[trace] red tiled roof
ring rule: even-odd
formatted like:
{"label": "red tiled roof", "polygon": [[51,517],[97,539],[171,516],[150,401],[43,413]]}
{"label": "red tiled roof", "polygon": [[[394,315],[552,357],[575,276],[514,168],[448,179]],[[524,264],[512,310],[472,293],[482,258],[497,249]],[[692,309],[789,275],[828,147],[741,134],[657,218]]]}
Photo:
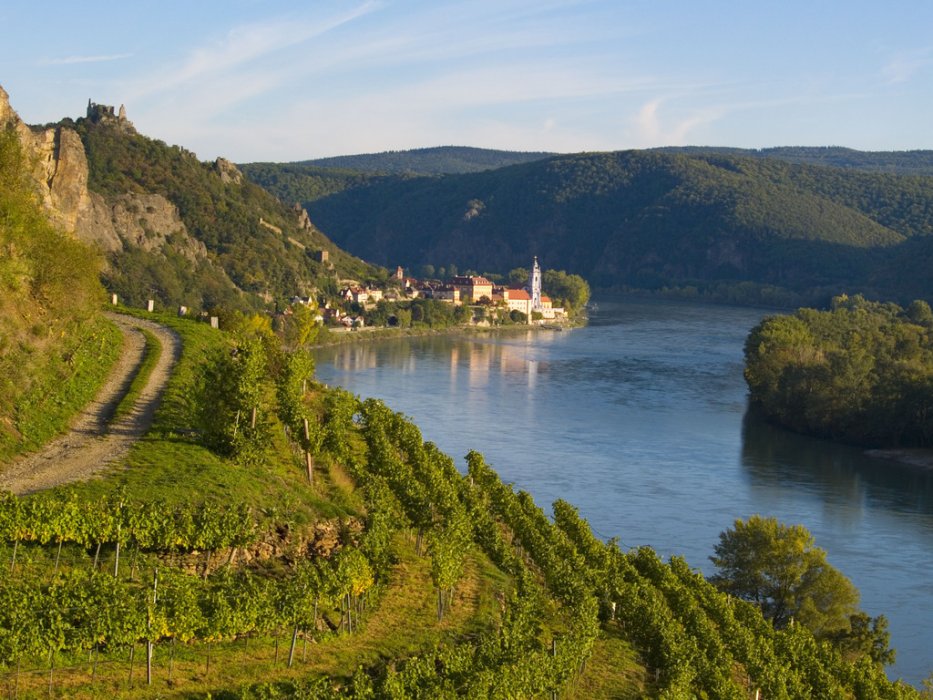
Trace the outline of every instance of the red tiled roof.
{"label": "red tiled roof", "polygon": [[531,298],[527,291],[522,289],[511,289],[506,291],[507,298],[511,300],[530,300]]}

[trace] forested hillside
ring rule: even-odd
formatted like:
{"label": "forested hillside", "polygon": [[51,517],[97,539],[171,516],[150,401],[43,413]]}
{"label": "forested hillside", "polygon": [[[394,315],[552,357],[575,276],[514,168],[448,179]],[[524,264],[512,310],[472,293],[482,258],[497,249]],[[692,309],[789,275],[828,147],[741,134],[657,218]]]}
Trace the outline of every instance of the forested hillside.
{"label": "forested hillside", "polygon": [[324,158],[306,161],[296,164],[387,174],[412,174],[433,175],[475,172],[500,168],[516,164],[545,159],[557,154],[542,152],[524,152],[450,146],[438,147]]}
{"label": "forested hillside", "polygon": [[341,246],[378,264],[414,267],[426,264],[501,271],[524,264],[530,254],[537,254],[545,265],[580,274],[598,289],[638,288],[656,290],[677,287],[680,294],[711,294],[739,301],[783,304],[806,300],[824,303],[834,294],[850,291],[898,299],[933,297],[933,281],[921,270],[933,253],[933,178],[876,174],[792,164],[771,159],[634,151],[566,156],[478,173],[432,177],[355,180],[353,187],[306,203],[312,218]]}
{"label": "forested hillside", "polygon": [[698,155],[721,154],[733,156],[783,160],[787,162],[859,170],[867,172],[906,175],[933,175],[933,151],[927,150],[897,151],[862,151],[841,147],[778,147],[759,149],[749,149],[718,147],[668,147],[656,149],[663,152]]}
{"label": "forested hillside", "polygon": [[[272,299],[285,299],[322,287],[334,287],[337,277],[360,279],[382,276],[382,272],[341,251],[304,217],[302,212],[286,205],[246,179],[232,165],[221,160],[213,164],[199,162],[192,153],[105,121],[99,123],[81,118],[74,125],[85,146],[89,168],[89,188],[114,203],[126,194],[160,194],[177,208],[186,236],[180,231],[159,248],[133,244],[111,254],[106,284],[130,303],[137,304],[152,296],[167,304],[183,304],[193,308],[247,308]],[[207,257],[186,254],[178,243],[189,236],[204,247]],[[320,251],[328,251],[328,261],[320,262]]]}

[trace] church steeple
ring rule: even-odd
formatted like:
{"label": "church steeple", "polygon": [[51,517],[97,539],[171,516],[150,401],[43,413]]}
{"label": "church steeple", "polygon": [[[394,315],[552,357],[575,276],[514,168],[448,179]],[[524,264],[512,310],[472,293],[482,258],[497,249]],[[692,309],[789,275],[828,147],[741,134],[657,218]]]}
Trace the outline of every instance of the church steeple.
{"label": "church steeple", "polygon": [[529,290],[531,297],[531,307],[533,311],[540,311],[542,307],[541,296],[541,270],[538,261],[537,256],[534,257],[530,281]]}

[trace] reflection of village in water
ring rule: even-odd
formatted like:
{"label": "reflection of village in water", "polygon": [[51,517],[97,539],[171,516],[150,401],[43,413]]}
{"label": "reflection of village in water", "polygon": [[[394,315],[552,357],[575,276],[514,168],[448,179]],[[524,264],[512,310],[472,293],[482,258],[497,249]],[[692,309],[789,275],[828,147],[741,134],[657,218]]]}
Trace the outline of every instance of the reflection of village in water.
{"label": "reflection of village in water", "polygon": [[437,368],[437,350],[443,347],[449,357],[448,365],[451,385],[455,385],[465,379],[470,388],[481,388],[487,386],[491,374],[525,376],[523,383],[531,390],[535,387],[538,375],[549,371],[549,362],[539,358],[546,355],[541,349],[556,340],[557,334],[552,331],[538,330],[497,335],[492,343],[483,339],[413,338],[398,340],[387,340],[372,344],[352,344],[321,351],[338,371],[348,373],[355,373],[387,366],[402,375],[418,373],[423,358],[429,357],[432,370]]}

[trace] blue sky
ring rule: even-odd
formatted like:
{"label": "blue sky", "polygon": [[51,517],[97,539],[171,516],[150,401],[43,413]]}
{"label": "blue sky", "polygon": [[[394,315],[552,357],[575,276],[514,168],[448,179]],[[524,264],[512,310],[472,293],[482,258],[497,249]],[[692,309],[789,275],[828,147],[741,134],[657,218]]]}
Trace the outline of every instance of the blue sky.
{"label": "blue sky", "polygon": [[324,156],[445,145],[570,152],[694,144],[748,147],[840,145],[867,150],[933,149],[933,4],[927,0],[874,2],[825,0],[738,2],[714,0],[320,0],[308,1],[224,0],[33,3],[11,0],[0,5],[0,81],[21,117],[30,124],[82,116],[88,99],[105,104],[123,105],[141,133],[194,150],[202,159],[294,161]]}

